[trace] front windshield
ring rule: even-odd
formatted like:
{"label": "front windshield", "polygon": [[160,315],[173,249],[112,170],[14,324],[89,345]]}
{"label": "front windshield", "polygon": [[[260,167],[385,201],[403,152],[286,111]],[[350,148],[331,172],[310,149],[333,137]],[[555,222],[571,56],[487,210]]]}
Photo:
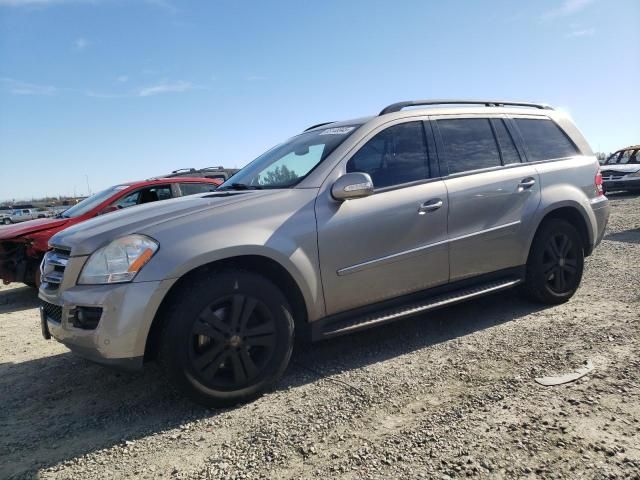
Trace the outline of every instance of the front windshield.
{"label": "front windshield", "polygon": [[640,150],[627,150],[621,151],[615,153],[609,157],[606,162],[607,165],[616,164],[635,164],[640,163]]}
{"label": "front windshield", "polygon": [[271,149],[253,161],[220,186],[217,190],[242,189],[287,188],[294,186],[307,175],[347,138],[353,133],[359,125],[346,126],[321,129],[303,133]]}
{"label": "front windshield", "polygon": [[93,195],[83,200],[74,206],[66,210],[59,215],[59,217],[66,218],[74,218],[85,214],[112,196],[117,192],[128,188],[127,184],[126,185],[114,186]]}

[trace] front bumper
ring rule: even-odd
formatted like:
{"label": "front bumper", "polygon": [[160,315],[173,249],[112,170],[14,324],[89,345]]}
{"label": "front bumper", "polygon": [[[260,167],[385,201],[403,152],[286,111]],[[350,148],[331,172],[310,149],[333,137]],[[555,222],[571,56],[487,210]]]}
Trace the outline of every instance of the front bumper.
{"label": "front bumper", "polygon": [[[106,285],[77,285],[60,292],[49,292],[41,288],[39,294],[40,299],[49,304],[48,308],[41,309],[41,318],[45,339],[47,331],[54,338],[79,355],[95,362],[129,370],[136,370],[142,368],[147,337],[155,315],[163,298],[175,280],[140,282]],[[102,314],[96,328],[92,330],[73,327],[73,320],[77,307],[102,307]],[[54,318],[46,312],[51,310],[52,305],[60,308]]]}
{"label": "front bumper", "polygon": [[620,190],[640,190],[640,177],[632,177],[626,176],[614,180],[612,179],[603,179],[603,183],[605,190],[609,191]]}

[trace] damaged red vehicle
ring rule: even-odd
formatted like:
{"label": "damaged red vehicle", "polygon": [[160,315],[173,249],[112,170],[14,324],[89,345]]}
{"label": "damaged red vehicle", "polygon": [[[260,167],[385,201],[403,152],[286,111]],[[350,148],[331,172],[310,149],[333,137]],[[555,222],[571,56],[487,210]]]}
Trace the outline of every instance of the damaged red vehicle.
{"label": "damaged red vehicle", "polygon": [[48,241],[56,233],[66,228],[94,217],[124,208],[146,203],[200,193],[210,192],[223,182],[219,179],[177,177],[179,178],[161,178],[117,185],[95,194],[87,198],[53,218],[43,218],[7,226],[0,226],[0,279],[6,284],[13,282],[20,282],[36,287],[40,282],[40,265],[43,255],[48,249]]}

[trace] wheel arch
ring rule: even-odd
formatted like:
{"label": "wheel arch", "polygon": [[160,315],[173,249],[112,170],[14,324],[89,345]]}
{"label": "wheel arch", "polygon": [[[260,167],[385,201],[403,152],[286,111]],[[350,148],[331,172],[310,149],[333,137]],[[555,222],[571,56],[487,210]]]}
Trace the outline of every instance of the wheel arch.
{"label": "wheel arch", "polygon": [[199,275],[224,269],[236,269],[248,271],[262,275],[271,281],[280,289],[287,299],[291,307],[296,329],[296,335],[305,338],[309,336],[309,318],[307,303],[300,287],[293,276],[282,264],[267,256],[256,254],[248,254],[216,260],[193,268],[180,277],[171,287],[164,297],[155,314],[146,338],[144,359],[149,360],[155,358],[157,351],[158,341],[166,315],[172,302],[189,283],[189,281]]}
{"label": "wheel arch", "polygon": [[529,256],[535,237],[544,223],[552,219],[560,219],[566,221],[575,227],[582,239],[585,257],[590,255],[593,249],[593,234],[589,226],[590,224],[588,215],[582,206],[577,203],[570,202],[560,205],[555,205],[544,212],[537,225],[530,239],[527,251]]}

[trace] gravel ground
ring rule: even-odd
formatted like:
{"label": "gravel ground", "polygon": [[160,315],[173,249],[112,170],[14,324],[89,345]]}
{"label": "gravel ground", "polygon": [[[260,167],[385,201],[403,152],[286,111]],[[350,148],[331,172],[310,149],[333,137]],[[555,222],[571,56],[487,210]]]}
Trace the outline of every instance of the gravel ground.
{"label": "gravel ground", "polygon": [[[0,478],[233,478],[449,478],[472,477],[513,478],[640,478],[640,196],[612,196],[612,215],[604,242],[587,261],[582,287],[569,304],[551,308],[530,304],[513,293],[496,295],[384,327],[316,344],[294,354],[293,362],[277,390],[248,405],[217,411],[203,409],[172,394],[153,365],[140,375],[121,374],[76,358],[58,343],[40,337],[36,293],[25,286],[0,287]],[[545,388],[533,382],[535,377],[571,372],[590,359],[596,369],[578,382]]]}

